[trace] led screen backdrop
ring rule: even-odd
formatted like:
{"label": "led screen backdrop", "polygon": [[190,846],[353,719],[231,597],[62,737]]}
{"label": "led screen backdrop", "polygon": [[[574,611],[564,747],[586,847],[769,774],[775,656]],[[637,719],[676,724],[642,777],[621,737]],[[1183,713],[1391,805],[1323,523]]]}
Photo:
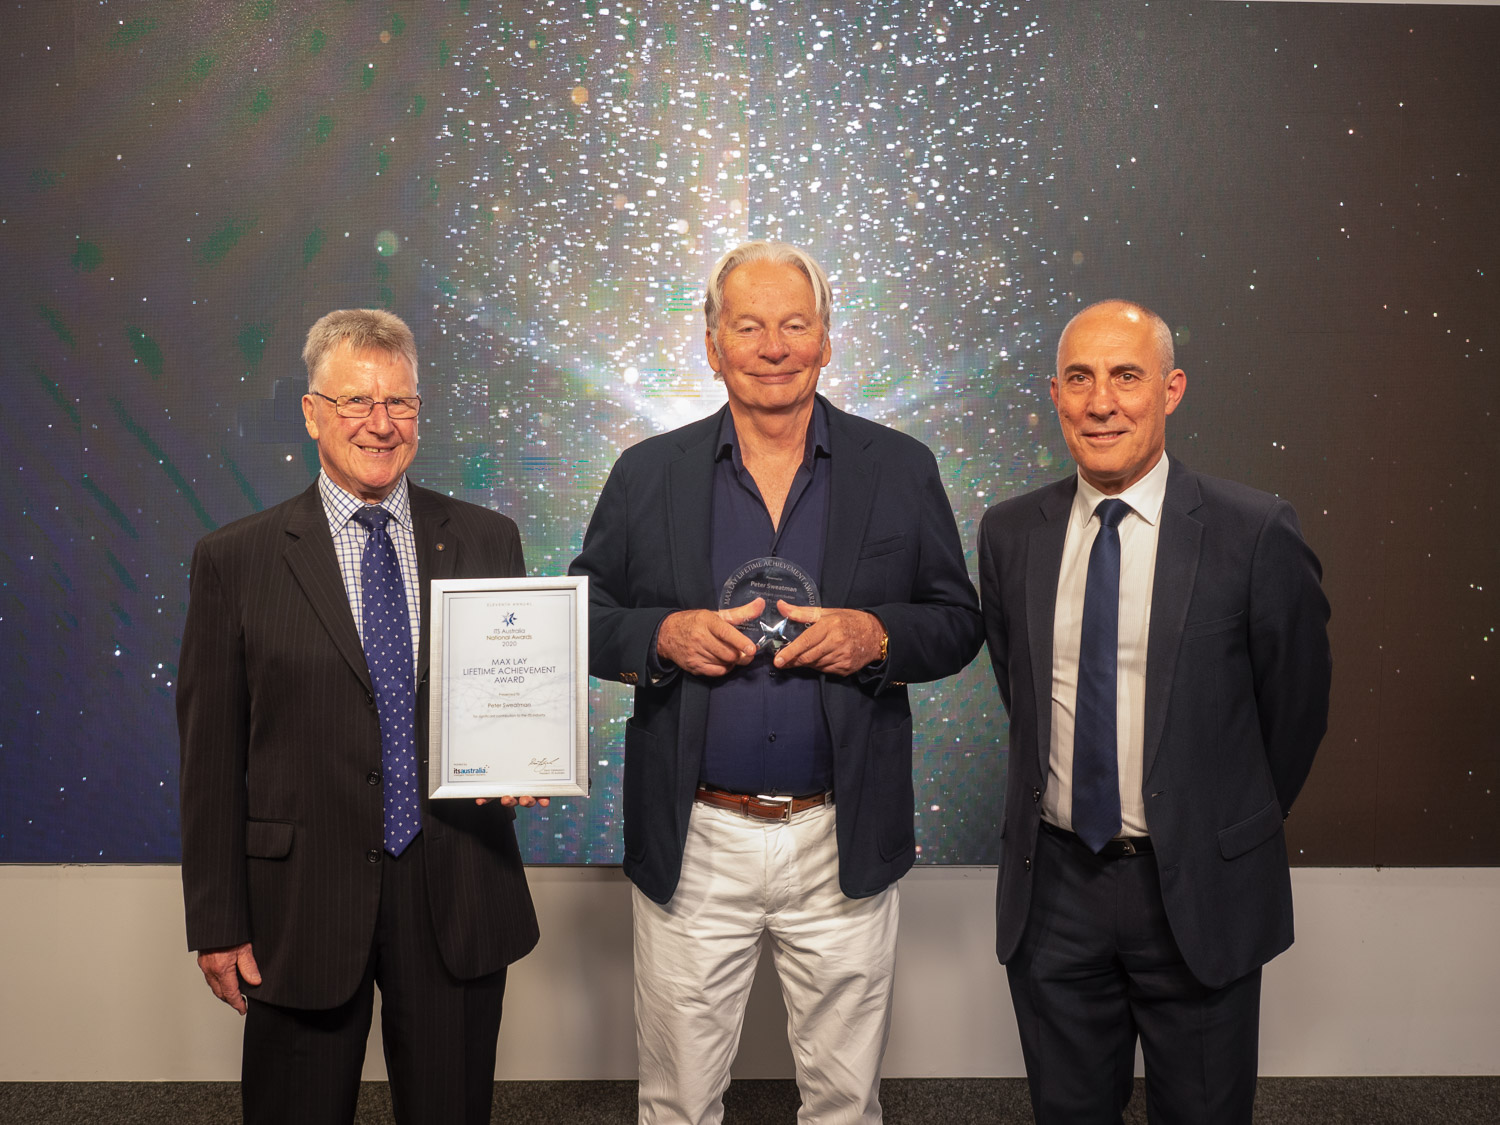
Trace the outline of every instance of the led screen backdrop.
{"label": "led screen backdrop", "polygon": [[[919,436],[937,454],[967,547],[987,505],[1071,470],[1045,390],[1056,333],[1082,303],[1121,294],[1155,306],[1173,325],[1189,388],[1168,442],[1191,465],[1288,496],[1326,567],[1337,667],[1331,734],[1292,824],[1294,853],[1309,864],[1500,862],[1493,727],[1497,645],[1493,370],[1499,317],[1497,9],[1342,5],[664,2],[396,3],[266,0],[201,3],[12,3],[0,18],[5,114],[0,133],[5,485],[0,504],[0,659],[7,696],[0,722],[0,861],[171,861],[178,857],[173,693],[191,547],[204,532],[301,491],[317,469],[300,417],[302,334],[327,309],[373,303],[401,313],[418,333],[425,401],[416,480],[516,516],[533,574],[561,573],[578,548],[598,490],[620,449],[722,403],[702,355],[701,285],[716,255],[746,237],[781,237],[807,246],[828,268],[836,290],[833,358],[822,387],[836,403]],[[991,861],[1004,786],[1006,728],[985,657],[959,677],[915,688],[919,845],[924,863]],[[591,698],[594,795],[518,821],[533,862],[616,862],[625,689],[601,684]]]}

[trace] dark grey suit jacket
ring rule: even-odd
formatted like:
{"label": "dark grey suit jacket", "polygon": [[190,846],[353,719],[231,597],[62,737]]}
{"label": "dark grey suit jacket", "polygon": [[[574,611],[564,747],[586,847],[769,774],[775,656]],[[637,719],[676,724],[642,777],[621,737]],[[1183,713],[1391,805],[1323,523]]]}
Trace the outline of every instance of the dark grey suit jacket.
{"label": "dark grey suit jacket", "polygon": [[[1326,632],[1329,608],[1320,586],[1321,570],[1288,503],[1242,485],[1196,474],[1171,458],[1154,574],[1147,654],[1143,796],[1170,925],[1190,970],[1204,985],[1219,987],[1273,958],[1293,940],[1292,902],[1283,823],[1310,769],[1326,723],[1332,662]],[[1008,790],[1002,827],[997,912],[997,950],[1002,963],[1014,953],[1025,929],[1032,892],[1032,867],[1050,747],[1053,621],[1057,585],[1076,476],[992,507],[983,518],[979,540],[981,589],[989,650],[1010,722]]]}
{"label": "dark grey suit jacket", "polygon": [[[178,683],[184,888],[189,949],[211,949],[251,941],[264,983],[246,993],[273,1004],[312,1009],[335,1007],[353,994],[369,958],[380,892],[383,830],[380,731],[369,677],[316,483],[296,498],[213,531],[195,548]],[[410,491],[423,604],[416,712],[425,860],[433,929],[445,964],[456,977],[469,979],[496,971],[531,950],[539,936],[509,809],[459,800],[426,800],[429,582],[433,578],[522,576],[525,572],[518,532],[506,516],[413,486]]]}
{"label": "dark grey suit jacket", "polygon": [[[881,676],[821,677],[823,704],[832,738],[841,889],[849,898],[874,895],[904,874],[915,860],[911,715],[906,684],[936,679],[962,670],[983,643],[978,607],[949,502],[930,450],[907,435],[839,411],[823,400],[828,409],[831,475],[823,571],[818,580],[824,606],[865,609],[878,615],[889,633],[889,658]],[[710,551],[712,483],[721,412],[625,450],[611,472],[570,572],[590,577],[590,671],[594,676],[636,685],[634,714],[627,724],[624,772],[625,871],[647,896],[660,903],[669,901],[677,885],[706,727],[710,679],[678,673],[653,685],[647,663],[657,628],[666,615],[679,609],[717,608],[719,592],[712,583]]]}

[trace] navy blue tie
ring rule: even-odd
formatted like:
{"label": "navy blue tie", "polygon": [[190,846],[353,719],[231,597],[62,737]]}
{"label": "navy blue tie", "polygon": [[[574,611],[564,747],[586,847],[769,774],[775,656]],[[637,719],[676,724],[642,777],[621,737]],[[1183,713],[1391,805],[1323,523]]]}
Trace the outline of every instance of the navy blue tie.
{"label": "navy blue tie", "polygon": [[1072,808],[1073,830],[1096,854],[1121,828],[1117,747],[1117,683],[1120,544],[1117,527],[1130,507],[1120,499],[1105,499],[1094,509],[1100,525],[1089,556],[1083,613],[1074,732]]}
{"label": "navy blue tie", "polygon": [[391,514],[381,506],[365,506],[353,518],[369,530],[361,565],[362,640],[374,689],[382,743],[384,849],[394,856],[399,856],[420,829],[415,726],[415,704],[412,635],[407,599],[394,544],[386,529]]}

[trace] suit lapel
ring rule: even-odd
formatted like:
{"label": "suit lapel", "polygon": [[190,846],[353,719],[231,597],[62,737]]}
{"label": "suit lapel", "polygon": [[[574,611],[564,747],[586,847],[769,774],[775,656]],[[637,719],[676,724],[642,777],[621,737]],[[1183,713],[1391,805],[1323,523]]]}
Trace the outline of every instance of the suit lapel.
{"label": "suit lapel", "polygon": [[1162,512],[1153,580],[1147,655],[1143,779],[1149,779],[1163,732],[1183,629],[1195,582],[1200,554],[1202,526],[1191,514],[1202,502],[1195,475],[1174,459],[1170,459],[1167,486]]}
{"label": "suit lapel", "polygon": [[846,424],[848,415],[824,401],[828,414],[831,471],[823,564],[820,580],[820,594],[824,605],[838,607],[846,604],[877,489],[878,465],[868,452],[869,439],[861,441],[859,435]]}
{"label": "suit lapel", "polygon": [[1029,641],[1036,721],[1038,765],[1042,777],[1046,777],[1050,753],[1053,670],[1053,640],[1057,590],[1071,507],[1076,493],[1076,477],[1071,477],[1046,490],[1039,502],[1040,522],[1030,530],[1028,541],[1025,587],[1027,634]]}
{"label": "suit lapel", "polygon": [[298,500],[286,525],[287,545],[283,556],[315,613],[337,648],[368,690],[373,690],[363,651],[353,619],[316,481]]}
{"label": "suit lapel", "polygon": [[422,631],[420,636],[417,681],[420,685],[426,678],[429,668],[430,615],[433,609],[430,603],[430,584],[432,580],[450,578],[456,574],[463,545],[455,527],[450,522],[447,510],[438,494],[409,484],[409,492],[418,562],[418,596],[421,600]]}
{"label": "suit lapel", "polygon": [[727,406],[705,421],[708,425],[685,433],[680,455],[668,465],[664,502],[667,508],[668,545],[679,604],[688,608],[717,608],[719,593],[713,586],[710,541],[710,526],[715,446],[722,416]]}

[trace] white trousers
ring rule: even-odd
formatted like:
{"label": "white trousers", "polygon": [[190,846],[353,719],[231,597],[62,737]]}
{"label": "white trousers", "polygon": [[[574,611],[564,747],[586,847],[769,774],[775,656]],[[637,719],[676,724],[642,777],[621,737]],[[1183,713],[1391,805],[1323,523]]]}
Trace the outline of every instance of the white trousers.
{"label": "white trousers", "polygon": [[767,822],[697,803],[693,804],[680,882],[665,908],[633,890],[635,993],[639,1062],[639,1120],[642,1125],[717,1125],[723,1118],[722,1096],[728,1084],[763,934],[768,935],[788,1015],[788,1031],[801,1099],[799,1123],[825,1125],[881,1122],[878,1078],[889,1031],[898,913],[897,886],[865,899],[847,899],[839,889],[834,807],[826,806],[800,813],[783,822]]}

